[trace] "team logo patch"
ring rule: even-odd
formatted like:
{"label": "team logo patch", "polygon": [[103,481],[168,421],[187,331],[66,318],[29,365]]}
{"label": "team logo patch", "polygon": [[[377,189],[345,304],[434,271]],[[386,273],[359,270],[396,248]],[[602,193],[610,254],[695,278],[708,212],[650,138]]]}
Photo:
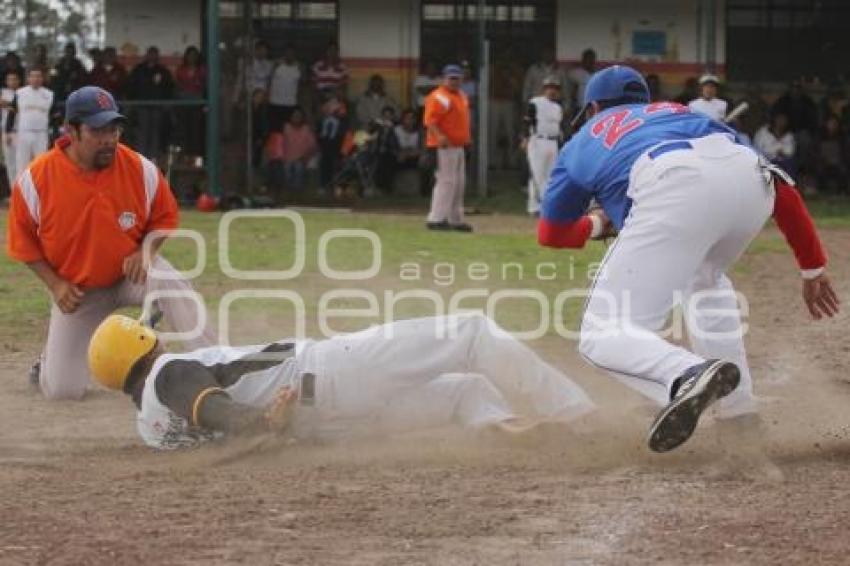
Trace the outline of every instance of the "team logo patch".
{"label": "team logo patch", "polygon": [[112,104],[109,98],[106,94],[102,92],[98,92],[96,96],[97,103],[100,108],[106,110],[113,110]]}
{"label": "team logo patch", "polygon": [[126,231],[132,228],[136,223],[136,214],[132,212],[126,211],[120,214],[118,218],[118,223],[122,230]]}

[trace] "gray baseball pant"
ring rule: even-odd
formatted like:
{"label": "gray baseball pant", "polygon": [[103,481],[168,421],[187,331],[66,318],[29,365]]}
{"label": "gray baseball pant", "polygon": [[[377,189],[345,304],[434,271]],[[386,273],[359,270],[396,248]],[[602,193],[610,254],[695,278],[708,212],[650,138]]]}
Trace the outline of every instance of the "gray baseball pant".
{"label": "gray baseball pant", "polygon": [[[110,287],[86,290],[84,298],[79,306],[73,313],[65,314],[54,304],[52,305],[47,340],[42,361],[39,382],[42,393],[49,399],[66,399],[79,400],[84,396],[91,382],[87,359],[89,341],[95,329],[107,316],[117,309],[128,306],[141,306],[147,294],[153,292],[192,292],[192,286],[164,259],[158,256],[154,260],[153,267],[160,272],[172,274],[167,278],[155,278],[149,274],[145,285],[137,285],[125,279]],[[197,326],[199,304],[185,296],[163,296],[157,300],[168,326],[175,332],[189,332]],[[215,340],[213,329],[206,323],[199,337],[184,342],[190,350],[214,344]]]}
{"label": "gray baseball pant", "polygon": [[436,181],[432,196],[431,207],[427,220],[431,222],[440,222],[447,221],[451,224],[459,224],[463,222],[463,201],[465,186],[465,155],[463,147],[437,148],[437,160]]}

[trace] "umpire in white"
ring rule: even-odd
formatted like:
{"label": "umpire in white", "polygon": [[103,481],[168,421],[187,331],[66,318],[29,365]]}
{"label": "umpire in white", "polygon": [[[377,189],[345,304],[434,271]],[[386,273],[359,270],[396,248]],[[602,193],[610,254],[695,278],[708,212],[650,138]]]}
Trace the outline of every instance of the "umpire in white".
{"label": "umpire in white", "polygon": [[556,76],[547,76],[543,82],[543,93],[529,100],[524,120],[527,126],[527,136],[524,140],[530,171],[528,191],[528,214],[538,216],[544,192],[548,184],[550,174],[555,162],[562,137],[563,110],[559,101],[561,93],[561,82]]}

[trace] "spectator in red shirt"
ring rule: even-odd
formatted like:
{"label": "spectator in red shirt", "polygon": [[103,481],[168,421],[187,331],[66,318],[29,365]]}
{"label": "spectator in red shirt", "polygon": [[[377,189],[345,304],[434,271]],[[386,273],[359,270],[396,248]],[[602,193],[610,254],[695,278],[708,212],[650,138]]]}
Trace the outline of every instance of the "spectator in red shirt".
{"label": "spectator in red shirt", "polygon": [[347,68],[340,60],[338,44],[333,41],[328,44],[325,57],[314,64],[312,68],[313,80],[317,91],[321,92],[326,91],[332,91],[336,92],[346,87],[349,79]]}
{"label": "spectator in red shirt", "polygon": [[[206,78],[206,69],[202,63],[200,50],[194,46],[190,46],[185,49],[182,63],[176,70],[175,77],[176,97],[181,100],[203,100]],[[181,140],[184,154],[192,156],[202,155],[204,135],[203,107],[199,104],[178,107],[179,140]]]}
{"label": "spectator in red shirt", "polygon": [[115,98],[120,99],[125,97],[127,74],[126,68],[119,62],[116,49],[110,46],[105,48],[102,53],[102,60],[97,62],[94,66],[90,74],[90,81],[92,85],[97,86],[110,92]]}
{"label": "spectator in red shirt", "polygon": [[284,126],[282,132],[274,137],[277,146],[273,150],[274,155],[269,156],[270,184],[277,192],[282,184],[288,190],[300,192],[304,190],[307,164],[317,154],[318,148],[316,137],[310,126],[306,121],[305,115],[302,109],[296,106],[293,110],[288,121]]}

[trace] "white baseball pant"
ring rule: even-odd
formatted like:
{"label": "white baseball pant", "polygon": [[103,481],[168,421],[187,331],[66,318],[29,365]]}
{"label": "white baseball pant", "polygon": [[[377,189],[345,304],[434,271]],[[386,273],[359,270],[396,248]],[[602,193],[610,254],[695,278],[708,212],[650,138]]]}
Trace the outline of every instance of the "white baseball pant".
{"label": "white baseball pant", "polygon": [[528,214],[535,214],[539,213],[542,200],[549,182],[550,175],[558,154],[558,141],[532,135],[528,140],[527,151],[530,173],[528,184]]}
{"label": "white baseball pant", "polygon": [[18,171],[24,170],[30,163],[34,159],[39,155],[47,151],[48,147],[48,131],[19,131],[16,135],[16,167]]}
{"label": "white baseball pant", "polygon": [[[718,416],[724,419],[757,410],[744,345],[738,298],[726,273],[759,232],[773,210],[774,192],[755,152],[719,133],[691,141],[692,148],[666,152],[651,160],[647,153],[633,165],[628,192],[633,204],[620,235],[608,250],[588,298],[581,329],[580,352],[593,364],[610,372],[625,383],[662,405],[669,403],[672,383],[685,370],[708,359],[721,358],[736,363],[742,372],[739,388],[719,403]],[[676,304],[682,305],[692,351],[667,341],[658,334]]]}
{"label": "white baseball pant", "polygon": [[337,428],[366,420],[390,430],[405,430],[454,424],[470,427],[479,427],[513,418],[516,408],[529,416],[555,421],[569,421],[593,409],[594,405],[580,387],[486,317],[478,313],[404,320],[307,345],[297,359],[299,371],[316,374],[316,406],[312,418],[301,421],[302,434],[306,426],[318,427],[313,433],[319,435],[337,432]]}

